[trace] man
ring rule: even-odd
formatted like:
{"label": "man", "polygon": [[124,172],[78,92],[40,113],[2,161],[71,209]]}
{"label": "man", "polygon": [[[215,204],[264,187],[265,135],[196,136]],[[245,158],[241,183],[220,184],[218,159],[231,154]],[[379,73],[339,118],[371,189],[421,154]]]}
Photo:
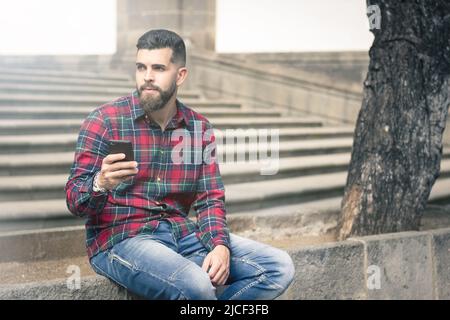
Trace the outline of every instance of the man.
{"label": "man", "polygon": [[[207,119],[184,105],[176,98],[178,88],[187,77],[185,44],[177,34],[167,30],[152,30],[141,36],[137,42],[136,71],[136,91],[92,111],[82,125],[77,144],[74,162],[65,190],[68,209],[77,216],[86,216],[87,252],[94,270],[140,296],[151,299],[272,299],[282,294],[292,281],[294,272],[292,260],[284,251],[229,233],[225,215],[225,195],[218,164],[201,158],[197,161],[173,161],[180,143],[179,133],[184,131],[186,141],[192,141],[200,136],[201,144],[187,151],[189,155],[204,155],[214,142],[211,126]],[[125,154],[108,154],[109,140],[128,140],[133,142],[135,161],[123,161]],[[197,223],[187,217],[191,207],[196,211]],[[216,286],[226,285],[226,289],[217,297]]]}

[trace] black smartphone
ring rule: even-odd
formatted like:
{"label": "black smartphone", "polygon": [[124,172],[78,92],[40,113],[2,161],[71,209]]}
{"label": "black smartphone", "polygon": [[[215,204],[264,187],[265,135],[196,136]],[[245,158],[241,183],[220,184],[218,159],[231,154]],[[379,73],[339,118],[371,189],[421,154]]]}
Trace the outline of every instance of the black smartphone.
{"label": "black smartphone", "polygon": [[123,153],[127,156],[122,160],[119,161],[134,161],[134,153],[133,149],[132,142],[127,140],[110,140],[109,143],[109,154],[114,154]]}

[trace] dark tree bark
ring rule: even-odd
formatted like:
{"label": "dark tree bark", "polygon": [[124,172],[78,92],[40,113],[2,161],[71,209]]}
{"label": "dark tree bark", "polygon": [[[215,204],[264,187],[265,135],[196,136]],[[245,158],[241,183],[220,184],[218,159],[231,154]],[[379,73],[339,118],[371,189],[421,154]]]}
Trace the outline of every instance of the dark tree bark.
{"label": "dark tree bark", "polygon": [[439,174],[442,151],[442,137],[445,126],[449,105],[450,43],[450,0],[368,0],[367,6],[378,6],[381,17],[380,29],[371,29],[375,37],[370,53],[370,63],[367,77],[364,83],[364,96],[355,131],[352,154],[342,206],[339,228],[339,239],[343,240],[349,236],[355,236],[411,230],[417,230],[432,187]]}

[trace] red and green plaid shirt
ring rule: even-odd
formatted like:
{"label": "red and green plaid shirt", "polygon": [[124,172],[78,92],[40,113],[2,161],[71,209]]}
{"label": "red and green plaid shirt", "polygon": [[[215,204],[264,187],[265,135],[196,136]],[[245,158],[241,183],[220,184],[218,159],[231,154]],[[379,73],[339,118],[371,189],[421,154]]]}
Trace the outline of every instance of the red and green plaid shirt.
{"label": "red and green plaid shirt", "polygon": [[[161,219],[165,219],[171,223],[175,237],[179,238],[194,232],[207,249],[211,250],[220,243],[229,247],[229,234],[225,214],[225,192],[217,161],[205,161],[202,152],[216,146],[211,124],[205,117],[185,106],[177,99],[177,112],[163,132],[157,123],[146,117],[144,111],[140,106],[136,89],[131,95],[123,97],[92,111],[82,124],[77,143],[74,161],[65,189],[67,206],[74,215],[87,217],[86,228],[86,241],[88,256],[92,257],[100,251],[107,249],[126,238],[142,233],[150,233],[156,229]],[[95,175],[101,168],[103,158],[108,155],[108,141],[113,140],[128,140],[133,143],[135,160],[138,164],[139,173],[131,179],[121,183],[110,192],[102,193],[93,191],[93,180]],[[179,134],[187,136],[182,153],[187,151],[192,156],[190,161],[172,161],[172,149],[180,150]],[[192,207],[197,217],[197,223],[187,217]],[[210,153],[214,157],[215,151]]]}

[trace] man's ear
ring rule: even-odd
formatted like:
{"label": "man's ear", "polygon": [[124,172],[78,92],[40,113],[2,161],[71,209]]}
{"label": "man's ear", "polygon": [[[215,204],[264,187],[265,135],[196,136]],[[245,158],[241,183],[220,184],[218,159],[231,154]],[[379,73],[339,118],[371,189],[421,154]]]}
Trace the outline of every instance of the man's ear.
{"label": "man's ear", "polygon": [[179,67],[177,74],[177,78],[176,82],[177,86],[180,86],[185,80],[188,74],[188,71],[186,67],[181,67],[180,69]]}

